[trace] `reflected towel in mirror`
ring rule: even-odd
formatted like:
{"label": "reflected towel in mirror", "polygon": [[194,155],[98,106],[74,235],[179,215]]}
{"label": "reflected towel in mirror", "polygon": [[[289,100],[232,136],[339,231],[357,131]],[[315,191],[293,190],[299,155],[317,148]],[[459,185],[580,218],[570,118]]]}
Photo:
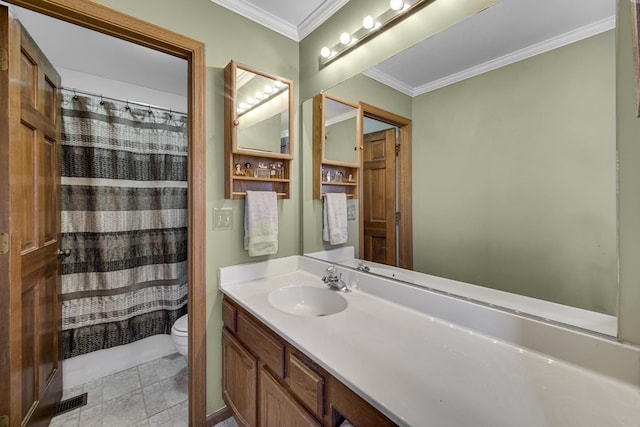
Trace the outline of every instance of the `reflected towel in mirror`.
{"label": "reflected towel in mirror", "polygon": [[332,245],[346,243],[348,238],[347,225],[347,206],[345,193],[327,193],[324,198],[323,217],[323,240],[328,242]]}
{"label": "reflected towel in mirror", "polygon": [[249,251],[249,256],[258,256],[278,253],[278,225],[277,196],[275,192],[257,191],[247,191],[245,203],[244,228],[245,228],[244,241],[244,249]]}

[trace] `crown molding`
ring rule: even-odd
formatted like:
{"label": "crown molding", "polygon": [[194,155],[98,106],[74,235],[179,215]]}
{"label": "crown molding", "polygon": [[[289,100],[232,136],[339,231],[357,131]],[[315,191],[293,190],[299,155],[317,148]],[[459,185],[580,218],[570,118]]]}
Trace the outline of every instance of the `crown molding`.
{"label": "crown molding", "polygon": [[214,3],[268,28],[297,42],[299,42],[328,19],[350,0],[324,0],[318,8],[310,15],[302,21],[298,27],[254,5],[246,0],[209,0]]}
{"label": "crown molding", "polygon": [[415,96],[414,95],[414,88],[411,86],[399,80],[394,77],[379,70],[374,67],[364,71],[363,73],[364,75],[373,79],[411,97]]}
{"label": "crown molding", "polygon": [[299,42],[297,27],[278,17],[257,7],[245,0],[209,0],[219,5],[276,32],[297,42]]}
{"label": "crown molding", "polygon": [[535,56],[570,44],[596,35],[615,28],[616,22],[615,16],[611,16],[544,41],[484,63],[420,86],[413,89],[414,97],[461,81]]}
{"label": "crown molding", "polygon": [[615,28],[616,22],[615,15],[579,28],[503,56],[487,62],[444,77],[414,88],[375,68],[362,72],[366,75],[409,96],[414,97],[464,80],[523,60],[561,47],[596,35]]}
{"label": "crown molding", "polygon": [[299,40],[302,40],[317,28],[334,14],[350,0],[325,0],[316,10],[301,22],[297,29]]}

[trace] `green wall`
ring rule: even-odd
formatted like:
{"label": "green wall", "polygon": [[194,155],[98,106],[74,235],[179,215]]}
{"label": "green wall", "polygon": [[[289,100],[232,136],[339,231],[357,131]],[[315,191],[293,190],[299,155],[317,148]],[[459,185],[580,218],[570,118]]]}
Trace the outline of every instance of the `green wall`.
{"label": "green wall", "polygon": [[[298,43],[254,23],[207,0],[183,0],[178,2],[170,0],[98,0],[101,4],[203,42],[206,47],[207,81],[206,96],[207,134],[206,148],[207,162],[206,201],[207,231],[207,273],[207,412],[212,413],[224,406],[221,387],[222,370],[221,359],[221,334],[222,330],[221,307],[222,294],[218,291],[217,271],[219,267],[249,262],[262,261],[270,257],[249,258],[242,246],[244,201],[240,200],[224,200],[224,178],[223,69],[231,59],[256,69],[294,80],[294,105],[298,105],[299,66]],[[300,254],[299,219],[299,169],[297,159],[292,166],[292,177],[291,200],[278,200],[279,222],[279,253],[272,258]],[[229,231],[213,231],[213,207],[233,207],[233,229]],[[294,129],[294,145],[298,140],[297,125]]]}
{"label": "green wall", "polygon": [[608,32],[413,98],[413,182],[418,183],[413,192],[414,239],[414,269],[431,274],[614,315],[617,310],[617,290],[615,120],[615,31]]}
{"label": "green wall", "polygon": [[620,271],[618,328],[620,340],[640,345],[640,274],[640,192],[638,188],[640,184],[640,120],[636,115],[636,108],[632,52],[631,17],[629,2],[620,2],[618,16],[616,67],[616,83],[617,135],[619,165],[618,174],[619,257]]}

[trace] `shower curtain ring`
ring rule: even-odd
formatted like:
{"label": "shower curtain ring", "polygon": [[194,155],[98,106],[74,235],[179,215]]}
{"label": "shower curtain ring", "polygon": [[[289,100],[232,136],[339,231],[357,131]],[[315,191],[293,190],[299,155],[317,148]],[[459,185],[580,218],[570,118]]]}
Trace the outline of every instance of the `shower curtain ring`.
{"label": "shower curtain ring", "polygon": [[74,87],[73,94],[74,92],[73,99],[74,100],[78,100],[78,96],[77,95],[76,90]]}
{"label": "shower curtain ring", "polygon": [[100,105],[102,106],[105,104],[102,93],[100,96]]}
{"label": "shower curtain ring", "polygon": [[125,110],[128,111],[130,110],[129,102],[127,99],[126,102]]}

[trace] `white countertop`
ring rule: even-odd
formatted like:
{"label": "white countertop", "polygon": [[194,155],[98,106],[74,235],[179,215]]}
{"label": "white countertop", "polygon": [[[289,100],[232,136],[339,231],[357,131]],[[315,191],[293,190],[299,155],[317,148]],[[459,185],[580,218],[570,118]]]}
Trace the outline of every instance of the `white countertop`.
{"label": "white countertop", "polygon": [[220,285],[222,291],[400,425],[445,427],[476,426],[581,426],[640,426],[640,389],[636,386],[507,343],[452,324],[430,315],[378,297],[358,289],[343,295],[348,300],[348,307],[340,313],[322,317],[303,317],[284,313],[271,306],[267,299],[269,292],[280,287],[299,284],[324,287],[319,275],[293,268],[282,263],[268,262],[220,269]]}

